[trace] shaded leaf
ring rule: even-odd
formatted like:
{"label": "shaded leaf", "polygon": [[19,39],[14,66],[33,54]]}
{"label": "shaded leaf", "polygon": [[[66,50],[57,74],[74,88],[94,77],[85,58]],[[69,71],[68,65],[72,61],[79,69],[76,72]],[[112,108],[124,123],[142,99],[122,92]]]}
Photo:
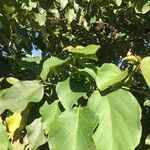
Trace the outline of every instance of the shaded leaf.
{"label": "shaded leaf", "polygon": [[4,79],[4,77],[1,77],[0,80],[1,83]]}
{"label": "shaded leaf", "polygon": [[97,45],[92,45],[94,44],[90,45],[89,45],[85,47],[78,47],[67,50],[70,52],[81,54],[89,55],[96,54],[97,50],[101,47]]}
{"label": "shaded leaf", "polygon": [[104,64],[99,68],[97,72],[96,83],[98,88],[102,91],[109,87],[110,86],[111,86],[123,80],[128,75],[128,71],[127,70],[123,71],[120,70],[116,65],[112,64],[105,63],[107,64]]}
{"label": "shaded leaf", "polygon": [[79,69],[79,70],[81,73],[82,74],[89,78],[90,79],[94,80],[95,82],[96,78],[96,74],[95,71],[89,68],[85,68],[83,69]]}
{"label": "shaded leaf", "polygon": [[8,14],[11,14],[15,11],[15,7],[14,6],[10,6],[4,5],[4,8]]}
{"label": "shaded leaf", "polygon": [[39,83],[40,82],[33,80],[35,81],[21,81],[17,83],[11,87],[7,89],[0,91],[0,113],[1,113],[6,109],[8,109],[14,112],[20,112],[24,110],[30,101],[31,102],[38,102],[42,99],[43,95],[43,85]]}
{"label": "shaded leaf", "polygon": [[62,82],[59,82],[56,87],[56,90],[58,97],[65,109],[72,108],[73,104],[75,104],[79,98],[83,96],[88,90],[89,89],[89,85],[84,84],[81,80],[81,82],[79,82],[74,79],[72,79],[68,78],[68,79]]}
{"label": "shaded leaf", "polygon": [[36,8],[38,3],[36,2],[32,2],[32,0],[29,0],[29,2],[27,6],[25,3],[22,3],[22,8],[30,11],[34,8]]}
{"label": "shaded leaf", "polygon": [[105,96],[101,96],[99,92],[100,91],[95,91],[91,96],[89,99],[88,103],[88,107],[92,110],[98,115],[99,119],[99,125],[93,137],[96,143],[97,149],[98,150],[132,150],[139,144],[141,136],[141,125],[140,121],[141,117],[141,110],[139,105],[137,101],[133,95],[129,92],[124,90],[119,89],[119,90],[113,92]]}
{"label": "shaded leaf", "polygon": [[96,150],[95,144],[93,140],[92,139],[92,135],[93,131],[96,126],[98,122],[98,118],[96,117],[92,111],[91,111],[86,107],[82,108],[78,108],[70,110],[70,109],[67,110],[59,116],[57,120],[53,122],[54,123],[50,126],[48,140],[49,146],[51,150],[61,150],[59,149],[66,150]]}
{"label": "shaded leaf", "polygon": [[0,149],[3,150],[7,150],[8,148],[9,142],[7,136],[6,130],[1,121],[0,122]]}
{"label": "shaded leaf", "polygon": [[34,62],[38,64],[40,64],[41,58],[39,57],[34,57],[30,58],[28,57],[24,57],[23,56],[22,61],[31,62],[31,63]]}
{"label": "shaded leaf", "polygon": [[63,60],[62,60],[56,57],[52,57],[50,58],[49,58],[43,63],[43,67],[42,71],[40,75],[43,80],[45,80],[50,72],[54,71],[55,70],[57,66],[61,65],[67,61],[69,59]]}
{"label": "shaded leaf", "polygon": [[150,87],[150,57],[146,57],[142,59],[141,62],[140,67],[145,80],[149,87]]}
{"label": "shaded leaf", "polygon": [[58,102],[60,101],[56,101],[54,102],[50,105],[49,106],[47,102],[45,102],[45,103],[40,109],[40,114],[42,115],[42,119],[41,122],[42,120],[42,125],[44,130],[47,130],[48,128],[54,120],[56,120],[61,113],[60,108],[59,110]]}
{"label": "shaded leaf", "polygon": [[13,142],[12,144],[11,142],[12,149],[9,148],[9,150],[25,150],[25,146],[26,148],[28,144],[27,136],[25,136],[23,140],[23,144],[22,142],[21,144],[19,138],[18,140]]}
{"label": "shaded leaf", "polygon": [[47,143],[47,139],[44,134],[42,127],[41,118],[37,118],[39,119],[35,119],[28,127],[27,125],[27,133],[29,144],[29,146],[30,150],[35,150],[40,146],[44,144],[46,141]]}
{"label": "shaded leaf", "polygon": [[149,1],[146,3],[145,4],[142,8],[142,13],[144,14],[150,11],[150,1]]}

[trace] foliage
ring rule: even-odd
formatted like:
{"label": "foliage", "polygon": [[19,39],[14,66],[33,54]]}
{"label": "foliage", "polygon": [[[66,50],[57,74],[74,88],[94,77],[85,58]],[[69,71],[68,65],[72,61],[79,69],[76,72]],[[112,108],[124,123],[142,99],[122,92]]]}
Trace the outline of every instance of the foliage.
{"label": "foliage", "polygon": [[12,0],[8,1],[1,1],[0,8],[0,134],[0,149],[4,150],[19,149],[28,149],[33,150],[37,149],[66,150],[81,150],[85,149],[94,150],[147,150],[150,146],[149,141],[150,127],[149,129],[150,113],[150,107],[149,103],[150,97],[150,76],[150,26],[150,2],[146,0],[61,0],[47,1],[49,0]]}

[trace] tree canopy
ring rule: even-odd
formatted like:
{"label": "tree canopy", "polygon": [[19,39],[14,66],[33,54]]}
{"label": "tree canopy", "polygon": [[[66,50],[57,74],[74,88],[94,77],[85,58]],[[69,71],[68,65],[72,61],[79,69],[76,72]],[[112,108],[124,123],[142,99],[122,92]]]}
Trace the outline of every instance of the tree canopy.
{"label": "tree canopy", "polygon": [[150,130],[149,126],[150,116],[150,93],[150,28],[150,0],[51,0],[12,0],[6,1],[2,0],[0,4],[0,114],[1,118],[0,123],[0,149],[23,149],[25,146],[32,150],[38,149],[65,150],[81,150],[85,149],[94,150],[126,150],[135,149],[139,150],[148,149],[150,144],[149,139]]}

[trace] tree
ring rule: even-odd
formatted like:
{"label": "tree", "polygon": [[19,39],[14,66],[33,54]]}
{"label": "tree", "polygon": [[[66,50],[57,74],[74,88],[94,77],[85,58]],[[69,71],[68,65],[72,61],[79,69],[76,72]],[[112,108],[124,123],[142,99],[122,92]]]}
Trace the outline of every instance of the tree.
{"label": "tree", "polygon": [[44,0],[11,0],[8,2],[2,1],[0,5],[0,70],[0,112],[1,116],[0,127],[1,136],[0,147],[2,150],[11,149],[23,149],[25,146],[32,150],[36,149],[67,150],[81,150],[85,149],[94,150],[112,150],[149,149],[149,120],[150,106],[149,102],[150,72],[150,35],[149,18],[150,2],[147,0],[123,0],[56,0],[52,1]]}

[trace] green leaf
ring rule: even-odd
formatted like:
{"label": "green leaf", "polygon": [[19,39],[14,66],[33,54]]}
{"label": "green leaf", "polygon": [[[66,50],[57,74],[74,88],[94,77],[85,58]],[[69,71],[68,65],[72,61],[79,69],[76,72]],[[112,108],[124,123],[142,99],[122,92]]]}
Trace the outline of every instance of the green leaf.
{"label": "green leaf", "polygon": [[120,6],[122,4],[122,0],[112,0],[117,4],[115,5]]}
{"label": "green leaf", "polygon": [[73,104],[75,104],[80,97],[84,96],[89,89],[89,84],[87,84],[81,81],[77,81],[76,79],[72,79],[68,78],[68,79],[62,82],[59,82],[56,87],[56,90],[58,97],[65,109],[72,108]]}
{"label": "green leaf", "polygon": [[146,57],[142,59],[141,62],[140,67],[145,80],[150,88],[150,57]]}
{"label": "green leaf", "polygon": [[105,63],[107,64],[104,64],[99,68],[97,72],[96,83],[98,88],[102,91],[109,87],[110,86],[111,86],[123,80],[128,75],[128,71],[127,70],[123,71],[120,70],[116,65],[112,64]]}
{"label": "green leaf", "polygon": [[145,1],[138,1],[136,6],[135,9],[137,13],[141,13],[144,14],[150,11],[150,3],[148,0],[145,4]]}
{"label": "green leaf", "polygon": [[1,83],[4,79],[4,77],[1,77],[0,80]]}
{"label": "green leaf", "polygon": [[41,58],[37,57],[33,57],[31,58],[27,57],[23,57],[22,60],[23,61],[30,62],[34,62],[38,64],[40,64]]}
{"label": "green leaf", "polygon": [[86,107],[82,108],[78,108],[70,110],[70,109],[67,110],[63,113],[58,118],[50,127],[48,138],[48,140],[49,146],[51,150],[61,150],[59,149],[66,150],[96,150],[96,147],[94,142],[92,139],[92,135],[93,131],[96,126],[98,122],[98,118],[96,117],[92,111],[91,111]]}
{"label": "green leaf", "polygon": [[1,113],[6,109],[8,109],[14,112],[20,112],[24,110],[30,101],[31,102],[38,102],[42,99],[44,90],[43,87],[43,85],[39,83],[40,82],[33,80],[35,81],[22,81],[18,82],[11,87],[7,89],[0,91],[0,113]]}
{"label": "green leaf", "polygon": [[38,3],[36,2],[32,2],[32,0],[29,0],[29,2],[27,6],[25,3],[22,3],[22,8],[30,11],[34,8],[36,8]]}
{"label": "green leaf", "polygon": [[17,83],[18,82],[20,81],[16,78],[12,77],[7,77],[6,80],[7,82],[13,85]]}
{"label": "green leaf", "polygon": [[92,44],[90,45],[89,45],[85,47],[81,48],[83,47],[78,47],[67,50],[70,52],[81,54],[88,55],[96,54],[97,50],[101,47],[100,46]]}
{"label": "green leaf", "polygon": [[68,2],[68,0],[59,0],[61,9],[63,9],[67,6]]}
{"label": "green leaf", "polygon": [[90,24],[96,23],[96,16],[93,16],[90,20]]}
{"label": "green leaf", "polygon": [[76,18],[76,13],[75,15],[74,9],[68,9],[65,14],[65,18],[66,18],[69,24]]}
{"label": "green leaf", "polygon": [[43,68],[42,71],[40,75],[43,80],[45,80],[47,77],[49,73],[53,73],[53,72],[56,68],[56,67],[61,65],[67,61],[69,59],[62,60],[56,57],[50,57],[52,58],[48,58],[43,64]]}
{"label": "green leaf", "polygon": [[17,63],[22,70],[27,69],[37,71],[37,65],[39,65],[41,61],[41,58],[37,57],[31,58],[23,57],[21,60],[17,61]]}
{"label": "green leaf", "polygon": [[145,106],[149,106],[150,108],[150,100],[146,100],[143,105]]}
{"label": "green leaf", "polygon": [[41,13],[35,13],[35,20],[37,21],[40,26],[41,26],[45,25],[46,21],[46,11],[45,11]]}
{"label": "green leaf", "polygon": [[149,1],[146,3],[145,4],[142,8],[142,13],[144,14],[150,11],[150,1]]}
{"label": "green leaf", "polygon": [[98,62],[98,59],[96,54],[91,54],[87,55],[83,54],[84,55],[83,58],[96,61]]}
{"label": "green leaf", "polygon": [[82,74],[90,79],[95,81],[96,79],[96,75],[95,71],[89,68],[85,68],[83,69],[79,69],[79,70],[81,73]]}
{"label": "green leaf", "polygon": [[124,90],[119,89],[119,90],[113,92],[105,96],[101,96],[99,92],[100,91],[95,91],[91,96],[89,99],[88,103],[88,107],[98,115],[99,119],[99,125],[93,137],[95,142],[96,142],[97,150],[132,150],[139,144],[141,136],[141,125],[140,121],[141,117],[141,109],[137,101],[133,95],[129,92]]}
{"label": "green leaf", "polygon": [[15,7],[14,6],[10,6],[4,5],[4,8],[8,14],[11,14],[15,11]]}
{"label": "green leaf", "polygon": [[150,145],[150,134],[146,137],[145,142],[145,144],[148,145]]}
{"label": "green leaf", "polygon": [[[3,125],[1,121],[0,122],[0,149],[3,150],[7,150],[9,145],[8,137],[7,136],[6,129]],[[1,119],[1,118],[0,117],[0,119]]]}
{"label": "green leaf", "polygon": [[48,128],[54,120],[56,120],[61,113],[60,108],[59,110],[58,102],[60,101],[56,101],[50,105],[49,106],[47,102],[45,102],[45,103],[40,109],[40,113],[42,117],[42,119],[43,129],[47,131]]}
{"label": "green leaf", "polygon": [[41,118],[37,118],[39,119],[35,119],[30,125],[26,127],[27,129],[27,135],[29,143],[29,146],[30,150],[35,150],[40,146],[44,144],[46,141],[47,143],[47,138],[45,137],[44,132],[42,128]]}

